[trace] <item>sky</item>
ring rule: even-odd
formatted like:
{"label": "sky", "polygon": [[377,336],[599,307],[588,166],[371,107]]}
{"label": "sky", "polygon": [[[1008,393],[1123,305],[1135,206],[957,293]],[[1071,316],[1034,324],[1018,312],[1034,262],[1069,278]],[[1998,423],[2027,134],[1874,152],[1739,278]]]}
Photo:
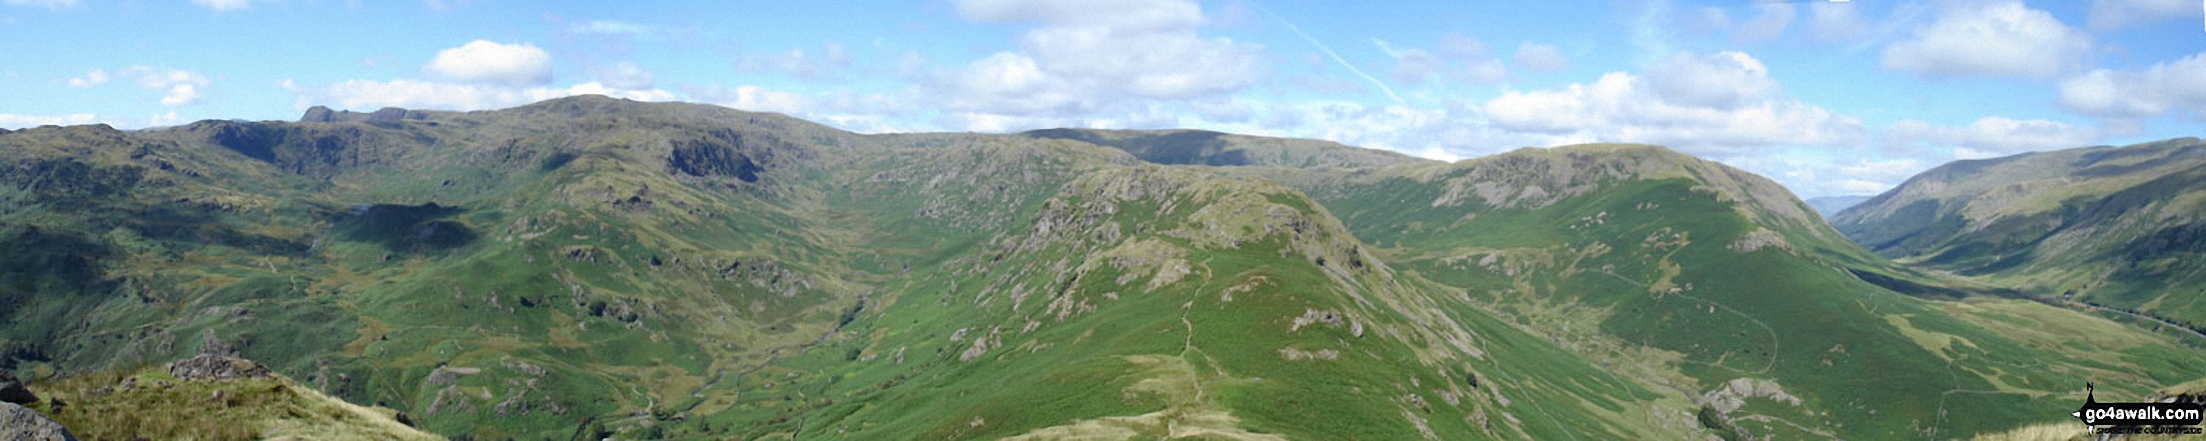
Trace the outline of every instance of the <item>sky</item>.
{"label": "sky", "polygon": [[1648,142],[1769,176],[1802,197],[1881,193],[1922,170],[1955,160],[2201,135],[2206,129],[2206,7],[2192,0],[2019,1],[2015,0],[1849,1],[1666,0],[1345,2],[1313,0],[1029,0],[605,2],[458,0],[0,0],[0,128],[103,123],[126,129],[168,126],[204,119],[295,120],[306,108],[485,110],[580,94],[701,103],[787,114],[862,133],[929,131],[1009,132],[1054,127],[1205,129],[1257,135],[1316,138],[1450,161],[1523,148],[1594,142]]}

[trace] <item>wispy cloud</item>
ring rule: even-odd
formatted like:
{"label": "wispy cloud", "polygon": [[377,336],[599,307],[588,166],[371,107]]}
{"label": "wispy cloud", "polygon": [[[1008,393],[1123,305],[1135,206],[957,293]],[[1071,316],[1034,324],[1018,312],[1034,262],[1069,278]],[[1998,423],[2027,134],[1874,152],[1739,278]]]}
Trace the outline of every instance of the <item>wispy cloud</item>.
{"label": "wispy cloud", "polygon": [[1248,4],[1286,27],[1300,38],[1316,47],[1333,61],[1347,69],[1352,73],[1364,79],[1380,90],[1393,101],[1397,103],[1405,102],[1394,90],[1381,80],[1365,72],[1353,64],[1347,61],[1331,48],[1308,34],[1299,27],[1267,9],[1250,1]]}

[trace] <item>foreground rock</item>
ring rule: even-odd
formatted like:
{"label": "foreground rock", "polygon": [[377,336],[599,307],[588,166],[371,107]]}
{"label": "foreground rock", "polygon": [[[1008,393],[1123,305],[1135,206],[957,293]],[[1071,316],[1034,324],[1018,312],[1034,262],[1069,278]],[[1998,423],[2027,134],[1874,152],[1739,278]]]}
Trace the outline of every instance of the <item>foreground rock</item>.
{"label": "foreground rock", "polygon": [[73,441],[77,440],[68,430],[44,415],[25,407],[12,403],[0,403],[0,439],[23,441],[58,441],[62,440]]}
{"label": "foreground rock", "polygon": [[28,404],[38,401],[37,397],[25,387],[24,383],[12,375],[6,372],[0,372],[0,401],[17,404]]}

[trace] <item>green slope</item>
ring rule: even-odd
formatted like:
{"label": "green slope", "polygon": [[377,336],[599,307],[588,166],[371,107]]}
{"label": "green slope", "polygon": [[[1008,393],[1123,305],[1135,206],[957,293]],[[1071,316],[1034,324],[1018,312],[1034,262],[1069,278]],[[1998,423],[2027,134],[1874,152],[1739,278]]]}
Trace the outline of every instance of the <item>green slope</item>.
{"label": "green slope", "polygon": [[[1470,299],[1611,365],[1683,375],[1662,377],[1664,387],[1693,392],[1701,404],[1724,410],[1727,391],[1750,390],[1742,405],[1716,418],[1750,436],[1863,438],[1958,437],[2062,418],[2083,381],[2143,392],[2200,375],[2196,348],[2087,315],[2023,301],[1989,298],[1943,301],[1905,296],[1854,274],[1908,274],[1848,243],[1774,183],[1739,171],[1652,147],[1595,145],[1526,150],[1451,164],[1314,178],[1279,173],[1342,217],[1359,238],[1380,245],[1396,266],[1463,291]],[[1770,399],[1773,388],[1790,398]]]}
{"label": "green slope", "polygon": [[[336,398],[403,411],[431,433],[478,438],[794,438],[1203,437],[1241,439],[1704,438],[1707,434],[1846,437],[1963,436],[2062,417],[2085,380],[2109,391],[2142,392],[2200,377],[2200,354],[2164,336],[2037,303],[1977,297],[1855,247],[1783,189],[1753,175],[1648,146],[1587,146],[1518,152],[1448,165],[1327,143],[1186,131],[1044,131],[1013,135],[927,134],[857,135],[786,117],[705,106],[577,97],[488,112],[309,112],[305,123],[212,121],[132,133],[90,126],[0,132],[0,236],[14,251],[0,256],[0,367],[40,378],[119,370],[207,350],[234,351]],[[1891,291],[1964,293],[1960,302],[1911,297]]]}
{"label": "green slope", "polygon": [[1929,170],[1892,190],[1832,218],[1841,232],[1880,254],[1925,267],[1948,271],[2046,296],[2061,297],[2151,314],[2196,328],[2206,321],[2206,268],[2199,259],[2206,250],[2206,143],[2192,137],[2121,147],[2099,147],[2032,153],[2001,158],[1957,162]]}
{"label": "green slope", "polygon": [[[915,265],[911,279],[898,281],[854,320],[810,351],[731,381],[773,387],[739,399],[722,415],[660,434],[682,436],[735,427],[748,436],[845,437],[859,439],[1200,435],[1239,439],[1391,439],[1464,436],[1566,438],[1692,433],[1691,425],[1651,426],[1643,418],[1658,406],[1685,407],[1642,384],[1605,371],[1474,310],[1443,302],[1437,286],[1402,282],[1321,209],[1290,189],[1257,181],[1210,177],[1194,169],[1110,166],[1081,173],[1055,190],[1035,210],[1010,216],[1020,222],[971,246],[977,251],[930,268]],[[956,222],[909,219],[890,223],[913,226],[922,235],[954,235]],[[1016,166],[990,176],[1047,176]],[[878,194],[853,184],[854,199]]]}

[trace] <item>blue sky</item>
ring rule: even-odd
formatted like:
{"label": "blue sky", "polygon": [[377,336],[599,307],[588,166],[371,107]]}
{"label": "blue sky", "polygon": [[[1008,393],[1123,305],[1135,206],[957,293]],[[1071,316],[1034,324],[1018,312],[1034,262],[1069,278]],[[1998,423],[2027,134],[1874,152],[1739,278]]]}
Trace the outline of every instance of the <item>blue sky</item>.
{"label": "blue sky", "polygon": [[791,114],[855,131],[1014,131],[1047,127],[1198,128],[1264,135],[1320,138],[1442,159],[1475,157],[1523,147],[1602,141],[1654,143],[1770,176],[1804,197],[1877,193],[1922,170],[1956,159],[2200,135],[2206,125],[2206,8],[2191,0],[1758,2],[1753,0],[1623,0],[1576,2],[1342,2],[1307,0],[943,0],[912,2],[568,2],[473,0],[0,0],[0,127],[98,123],[137,129],[207,119],[294,119],[307,107],[479,110],[587,93],[660,101],[680,100]]}

